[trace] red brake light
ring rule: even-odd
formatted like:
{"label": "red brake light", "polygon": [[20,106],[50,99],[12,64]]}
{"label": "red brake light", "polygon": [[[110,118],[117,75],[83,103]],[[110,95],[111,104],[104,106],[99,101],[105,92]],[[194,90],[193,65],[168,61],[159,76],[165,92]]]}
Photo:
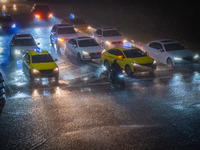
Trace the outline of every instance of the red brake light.
{"label": "red brake light", "polygon": [[35,16],[37,19],[41,19],[41,15],[39,14],[35,14]]}
{"label": "red brake light", "polygon": [[48,18],[51,18],[52,16],[52,14],[50,14],[49,13]]}

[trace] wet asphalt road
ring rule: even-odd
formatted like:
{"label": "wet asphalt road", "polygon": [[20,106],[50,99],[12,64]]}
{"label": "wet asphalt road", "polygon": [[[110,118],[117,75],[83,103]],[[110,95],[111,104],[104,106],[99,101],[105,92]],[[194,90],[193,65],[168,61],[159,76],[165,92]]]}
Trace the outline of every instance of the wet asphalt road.
{"label": "wet asphalt road", "polygon": [[[6,101],[1,103],[0,108],[0,149],[89,149],[194,149],[198,149],[200,139],[200,70],[198,65],[191,67],[180,67],[173,69],[169,69],[162,65],[158,65],[157,69],[153,75],[146,72],[136,74],[132,77],[126,77],[126,90],[117,90],[111,88],[106,77],[99,75],[102,71],[101,65],[95,62],[90,62],[80,63],[73,57],[67,58],[62,49],[58,51],[50,45],[49,35],[52,25],[59,22],[64,12],[56,11],[58,15],[48,22],[42,21],[32,21],[23,16],[18,15],[29,12],[30,6],[23,4],[18,4],[15,11],[12,5],[6,7],[6,11],[15,15],[16,21],[20,22],[17,33],[31,33],[36,40],[41,43],[40,47],[50,52],[54,58],[58,59],[57,63],[60,69],[60,77],[59,84],[55,85],[53,80],[44,79],[35,81],[35,85],[30,85],[29,79],[23,71],[22,62],[22,58],[17,58],[10,61],[9,54],[9,42],[14,34],[6,34],[0,35],[0,64],[5,80],[7,96]],[[90,33],[80,33],[80,35],[90,35]]]}

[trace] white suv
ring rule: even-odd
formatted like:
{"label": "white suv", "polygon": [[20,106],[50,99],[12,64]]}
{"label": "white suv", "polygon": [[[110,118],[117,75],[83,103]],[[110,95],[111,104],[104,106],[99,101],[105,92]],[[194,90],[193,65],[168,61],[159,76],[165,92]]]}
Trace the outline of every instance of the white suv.
{"label": "white suv", "polygon": [[144,51],[146,51],[149,55],[151,57],[158,62],[165,64],[167,64],[168,67],[172,67],[177,65],[184,64],[193,63],[199,61],[199,56],[198,54],[194,54],[193,52],[187,49],[178,42],[174,40],[168,39],[164,39],[166,40],[161,40],[153,41],[149,43],[144,46]]}
{"label": "white suv", "polygon": [[57,24],[53,26],[50,34],[50,40],[53,47],[54,43],[56,45],[58,50],[61,48],[59,47],[64,47],[64,43],[70,39],[74,37],[78,37],[78,35],[76,31],[74,30],[73,26],[65,24]]}
{"label": "white suv", "polygon": [[101,28],[97,29],[94,33],[94,35],[93,35],[95,39],[96,39],[99,44],[103,44],[101,45],[103,46],[107,49],[114,48],[112,47],[122,46],[124,42],[128,42],[127,41],[117,29],[113,28]]}
{"label": "white suv", "polygon": [[15,34],[10,42],[10,57],[14,57],[21,56],[27,52],[25,51],[31,50],[35,50],[37,47],[37,45],[34,39],[31,34]]}

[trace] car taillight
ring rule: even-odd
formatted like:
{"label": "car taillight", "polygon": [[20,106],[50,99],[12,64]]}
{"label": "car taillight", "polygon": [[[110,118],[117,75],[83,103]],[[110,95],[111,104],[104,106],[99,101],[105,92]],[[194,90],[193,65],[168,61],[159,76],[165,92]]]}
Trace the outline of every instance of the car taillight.
{"label": "car taillight", "polygon": [[48,14],[48,18],[51,18],[52,16],[52,14]]}
{"label": "car taillight", "polygon": [[40,19],[41,19],[41,15],[39,14],[35,14],[35,18]]}

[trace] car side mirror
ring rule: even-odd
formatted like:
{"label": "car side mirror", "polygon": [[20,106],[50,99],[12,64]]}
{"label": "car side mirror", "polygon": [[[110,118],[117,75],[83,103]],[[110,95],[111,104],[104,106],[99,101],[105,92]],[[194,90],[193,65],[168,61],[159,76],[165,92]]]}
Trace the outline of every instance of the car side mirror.
{"label": "car side mirror", "polygon": [[74,44],[73,47],[74,48],[76,48],[78,46]]}
{"label": "car side mirror", "polygon": [[123,55],[119,55],[118,58],[119,59],[121,60],[125,58],[124,57]]}
{"label": "car side mirror", "polygon": [[160,52],[164,52],[164,50],[163,49],[159,49]]}
{"label": "car side mirror", "polygon": [[11,42],[10,46],[14,46],[13,42],[12,44]]}

